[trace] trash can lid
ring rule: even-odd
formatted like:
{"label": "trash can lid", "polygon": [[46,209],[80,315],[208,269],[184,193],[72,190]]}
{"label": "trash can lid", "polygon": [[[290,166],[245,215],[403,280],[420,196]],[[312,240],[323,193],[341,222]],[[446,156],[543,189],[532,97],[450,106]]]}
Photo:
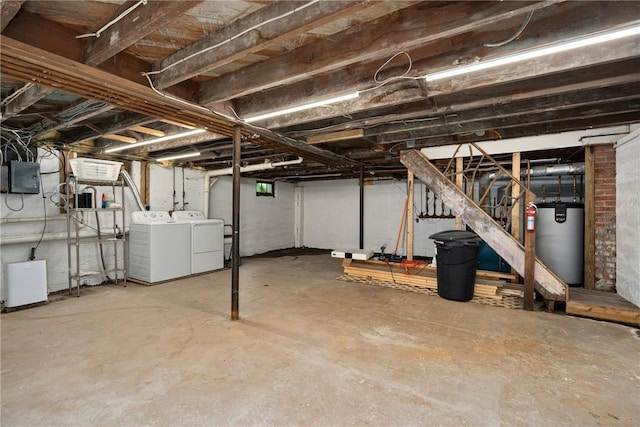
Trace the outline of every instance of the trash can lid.
{"label": "trash can lid", "polygon": [[430,235],[428,238],[443,241],[451,241],[474,242],[478,242],[481,240],[475,233],[467,231],[459,230],[447,230]]}

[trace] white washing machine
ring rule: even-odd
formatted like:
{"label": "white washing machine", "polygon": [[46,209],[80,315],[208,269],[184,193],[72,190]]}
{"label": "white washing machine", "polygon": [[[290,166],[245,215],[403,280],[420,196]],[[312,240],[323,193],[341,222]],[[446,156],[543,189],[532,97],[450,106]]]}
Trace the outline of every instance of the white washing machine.
{"label": "white washing machine", "polygon": [[224,268],[224,221],[221,219],[207,219],[201,211],[174,211],[171,216],[179,223],[188,223],[191,228],[191,273],[196,274]]}
{"label": "white washing machine", "polygon": [[133,278],[150,283],[154,283],[191,275],[191,224],[175,222],[166,211],[140,211],[132,213],[129,228],[129,258],[128,275]]}

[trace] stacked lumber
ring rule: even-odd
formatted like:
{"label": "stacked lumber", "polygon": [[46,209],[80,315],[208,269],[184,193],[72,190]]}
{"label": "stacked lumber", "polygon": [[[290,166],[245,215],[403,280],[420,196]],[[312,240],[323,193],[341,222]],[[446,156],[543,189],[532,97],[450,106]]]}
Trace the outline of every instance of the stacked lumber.
{"label": "stacked lumber", "polygon": [[[436,268],[425,263],[416,263],[408,264],[373,260],[361,261],[346,258],[343,262],[344,273],[351,277],[391,283],[433,290],[437,290],[437,281]],[[485,298],[497,300],[501,300],[506,297],[522,297],[522,285],[508,283],[506,279],[514,279],[514,275],[504,273],[478,270],[476,274],[476,280],[474,290],[474,298]]]}

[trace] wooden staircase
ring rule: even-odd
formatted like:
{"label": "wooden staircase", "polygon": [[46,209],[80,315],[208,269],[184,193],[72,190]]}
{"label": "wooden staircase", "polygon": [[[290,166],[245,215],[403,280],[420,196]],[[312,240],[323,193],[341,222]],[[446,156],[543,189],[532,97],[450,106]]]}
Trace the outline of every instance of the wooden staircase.
{"label": "wooden staircase", "polygon": [[[401,162],[432,191],[445,202],[447,206],[467,224],[500,256],[512,266],[515,271],[525,278],[525,300],[526,296],[527,270],[534,271],[535,290],[539,292],[548,302],[566,302],[568,297],[568,287],[561,278],[554,273],[536,257],[533,265],[533,256],[528,264],[524,253],[530,253],[520,241],[505,230],[504,225],[497,222],[468,195],[436,167],[419,150],[406,150],[401,156]],[[518,182],[518,187],[524,190],[516,196],[523,199],[527,192],[534,195]],[[509,175],[507,171],[500,167],[500,173]],[[490,157],[483,152],[483,158],[493,161]],[[481,151],[474,143],[473,148]],[[533,246],[535,254],[535,244],[530,242]],[[481,200],[485,198],[486,191]]]}

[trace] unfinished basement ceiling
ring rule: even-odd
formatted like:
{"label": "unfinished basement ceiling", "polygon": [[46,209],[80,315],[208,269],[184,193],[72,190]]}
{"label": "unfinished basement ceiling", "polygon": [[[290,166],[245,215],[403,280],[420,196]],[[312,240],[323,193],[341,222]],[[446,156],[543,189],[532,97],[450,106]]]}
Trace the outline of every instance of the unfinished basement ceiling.
{"label": "unfinished basement ceiling", "polygon": [[[640,24],[640,2],[300,1],[92,1],[36,1],[2,0],[1,66],[3,143],[16,137],[9,129],[17,131],[22,141],[34,141],[102,158],[153,160],[172,155],[201,153],[176,162],[209,169],[230,167],[234,125],[242,125],[243,161],[247,164],[305,158],[303,163],[283,170],[255,172],[263,178],[298,179],[308,175],[352,176],[362,168],[379,174],[400,170],[399,153],[408,146],[420,147],[536,135],[637,122],[640,110],[640,36],[634,36],[464,75],[426,82],[425,75],[569,39]],[[359,91],[358,98],[247,123],[243,119]],[[107,153],[112,148],[180,133],[202,127],[208,132]]]}

